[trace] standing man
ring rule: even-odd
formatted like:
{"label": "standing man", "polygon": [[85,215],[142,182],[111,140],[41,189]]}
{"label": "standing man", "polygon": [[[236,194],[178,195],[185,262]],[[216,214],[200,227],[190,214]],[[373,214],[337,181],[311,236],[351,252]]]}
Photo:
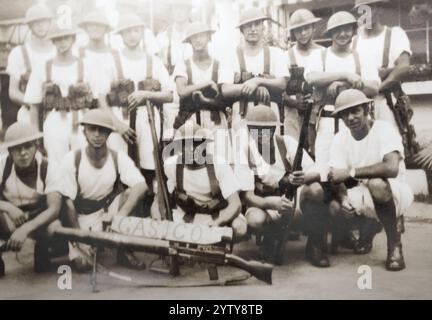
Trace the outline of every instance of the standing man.
{"label": "standing man", "polygon": [[[106,142],[110,134],[114,129],[113,123],[109,114],[104,111],[96,109],[86,113],[81,123],[84,127],[84,134],[87,140],[87,146],[68,153],[63,159],[60,170],[63,182],[61,192],[66,197],[67,217],[68,227],[97,231],[103,231],[103,221],[109,222],[113,215],[127,216],[131,214],[148,189],[144,179],[132,161],[125,153],[109,149]],[[91,267],[84,258],[81,251],[88,253],[90,247],[82,245],[70,245],[69,254],[70,259],[78,270],[85,271]],[[118,261],[130,267],[139,269],[144,266],[131,252],[119,251]],[[128,188],[124,191],[124,185]]]}
{"label": "standing man", "polygon": [[[10,99],[19,106],[22,106],[20,110],[14,111],[15,106],[11,106],[7,112],[15,113],[19,113],[10,119],[16,121],[16,120],[30,123],[29,108],[25,106],[24,99],[25,91],[31,74],[34,70],[39,69],[50,59],[54,57],[55,53],[55,48],[49,38],[47,38],[54,16],[50,8],[43,4],[38,4],[29,8],[26,13],[25,21],[31,32],[30,40],[22,45],[15,47],[11,52],[8,59],[8,65],[6,70],[10,77],[9,92]],[[8,126],[12,123],[3,123],[4,128]]]}
{"label": "standing man", "polygon": [[[146,179],[147,184],[151,189],[155,175],[155,166],[154,159],[151,155],[155,147],[153,143],[146,105],[147,101],[152,105],[155,117],[155,127],[160,140],[162,126],[160,113],[164,104],[172,102],[174,86],[164,65],[158,57],[147,54],[140,45],[143,39],[144,23],[136,14],[126,14],[120,17],[116,33],[120,34],[124,44],[124,48],[119,54],[115,55],[116,78],[111,79],[111,83],[116,82],[121,85],[126,80],[131,86],[126,93],[127,97],[121,107],[112,109],[115,115],[115,127],[124,127],[125,123],[129,127],[122,132],[128,143],[132,145],[136,142],[138,150],[138,159],[134,159]],[[131,116],[132,112],[136,112],[136,121]],[[111,103],[111,107],[120,105]],[[133,140],[136,134],[136,141]],[[112,87],[112,91],[117,90]]]}
{"label": "standing man", "polygon": [[[329,175],[329,180],[334,183],[341,184],[340,201],[339,205],[340,209],[355,215],[377,218],[386,231],[388,252],[386,264],[386,269],[390,271],[397,271],[406,268],[402,251],[401,235],[397,228],[397,217],[405,213],[413,201],[413,195],[411,190],[404,180],[405,172],[403,144],[400,137],[395,129],[387,122],[379,120],[373,121],[368,115],[372,100],[367,98],[361,91],[350,89],[341,93],[336,100],[336,109],[334,113],[339,115],[349,130],[339,132],[335,137],[331,147],[329,164],[331,168]],[[371,249],[375,230],[369,230],[361,235],[357,249],[361,253],[368,253]],[[353,180],[357,180],[357,185],[353,187]]]}
{"label": "standing man", "polygon": [[34,255],[34,268],[36,272],[46,271],[49,267],[48,243],[52,235],[52,229],[58,224],[57,220],[61,206],[61,196],[58,192],[59,184],[59,178],[57,168],[53,162],[48,162],[38,150],[38,141],[44,136],[30,125],[21,123],[15,123],[8,128],[5,134],[5,144],[9,151],[0,161],[0,175],[1,179],[0,188],[0,278],[6,273],[4,263],[1,257],[1,252],[7,250],[20,251],[26,239],[31,237],[36,240]]}
{"label": "standing man", "polygon": [[24,100],[30,107],[31,123],[44,129],[44,146],[47,151],[49,159],[60,163],[62,158],[72,149],[76,148],[85,143],[84,136],[78,130],[78,121],[82,116],[92,105],[93,96],[87,83],[89,69],[84,66],[84,61],[74,56],[72,49],[75,42],[78,31],[75,27],[61,29],[56,26],[51,32],[48,37],[53,43],[56,48],[56,54],[54,58],[49,60],[41,67],[32,72],[25,95]]}
{"label": "standing man", "polygon": [[[186,120],[191,119],[204,128],[212,130],[223,128],[227,130],[228,126],[224,111],[224,106],[221,100],[219,99],[220,93],[218,85],[220,70],[220,62],[209,55],[208,46],[212,35],[215,31],[202,23],[197,22],[190,25],[186,36],[184,42],[192,44],[193,54],[192,58],[178,63],[174,72],[174,77],[177,87],[177,91],[180,97],[180,113],[176,119],[174,127],[178,128],[186,122]],[[206,98],[210,99],[209,104],[205,104],[202,100]],[[194,99],[198,96],[203,98]]]}
{"label": "standing man", "polygon": [[[294,210],[302,211],[302,217],[308,238],[306,249],[306,257],[314,265],[320,267],[329,267],[329,261],[325,254],[323,236],[326,230],[327,209],[323,202],[323,190],[319,183],[321,175],[315,171],[313,161],[303,149],[302,171],[293,172],[292,167],[298,146],[297,142],[290,136],[282,136],[275,134],[278,123],[277,115],[265,105],[258,105],[248,113],[247,120],[248,134],[241,139],[242,143],[236,158],[235,171],[242,188],[242,197],[246,210],[245,214],[250,231],[258,235],[264,234],[263,250],[264,257],[279,260],[278,252],[284,244],[277,243],[277,234],[280,230],[283,215],[294,215]],[[286,198],[284,192],[288,183],[299,188],[294,203]],[[297,204],[296,209],[293,203]]]}
{"label": "standing man", "polygon": [[217,226],[230,226],[233,230],[234,240],[240,240],[246,235],[247,227],[246,219],[241,213],[241,204],[238,192],[240,187],[230,166],[209,152],[207,144],[212,141],[211,132],[188,120],[176,133],[174,141],[182,146],[180,154],[167,159],[165,163],[165,172],[168,179],[167,183],[169,192],[174,194],[177,207],[173,212],[174,221],[180,221]]}
{"label": "standing man", "polygon": [[264,21],[271,19],[257,8],[252,8],[242,12],[238,26],[243,35],[243,42],[236,50],[236,55],[232,56],[230,60],[224,61],[220,82],[222,85],[222,91],[224,98],[240,101],[233,104],[232,115],[232,127],[234,130],[245,129],[246,125],[245,119],[249,110],[252,110],[255,104],[260,102],[270,106],[278,117],[278,121],[282,120],[278,103],[281,104],[282,98],[282,92],[285,90],[289,74],[288,68],[286,64],[286,57],[280,48],[265,46],[263,42],[264,30]]}
{"label": "standing man", "polygon": [[316,163],[324,170],[328,169],[329,149],[335,133],[339,128],[339,121],[331,114],[334,110],[334,102],[339,93],[349,88],[355,88],[360,90],[370,97],[376,97],[380,81],[377,70],[369,60],[367,56],[360,57],[357,52],[351,50],[351,43],[357,23],[355,18],[350,12],[340,11],[331,16],[327,25],[326,34],[332,38],[332,46],[324,51],[324,72],[310,72],[307,77],[309,81],[316,89],[322,91],[325,96],[325,106],[320,110],[315,148]]}
{"label": "standing man", "polygon": [[[314,37],[316,30],[316,25],[321,19],[314,16],[312,12],[306,9],[299,9],[292,14],[290,18],[290,25],[291,39],[297,41],[295,45],[288,49],[289,68],[292,69],[298,67],[304,68],[304,76],[307,81],[307,75],[311,72],[321,72],[324,70],[323,66],[324,48],[314,42]],[[303,95],[299,94],[297,98],[296,95],[292,96],[286,98],[285,112],[284,133],[298,140],[302,121],[302,115],[304,111]],[[308,131],[309,135],[309,146],[311,151],[314,152],[314,142],[316,134],[315,129],[317,115],[319,107],[319,102],[315,100],[315,105],[313,111]]]}
{"label": "standing man", "polygon": [[360,16],[364,14],[363,6],[367,6],[371,15],[366,17],[366,23],[359,28],[358,34],[353,41],[353,49],[358,51],[361,56],[368,56],[371,63],[378,70],[382,82],[379,88],[379,95],[375,97],[375,118],[381,120],[387,121],[402,133],[403,140],[407,161],[416,153],[412,140],[416,137],[413,134],[408,132],[409,138],[405,132],[405,124],[398,119],[392,111],[395,103],[395,99],[398,99],[398,103],[404,102],[406,110],[405,116],[410,120],[413,115],[408,113],[412,110],[408,98],[402,90],[401,86],[401,82],[409,71],[411,53],[410,43],[406,33],[403,29],[397,26],[391,27],[384,25],[381,21],[385,13],[384,9],[386,4],[388,4],[388,0],[356,0],[355,9]]}

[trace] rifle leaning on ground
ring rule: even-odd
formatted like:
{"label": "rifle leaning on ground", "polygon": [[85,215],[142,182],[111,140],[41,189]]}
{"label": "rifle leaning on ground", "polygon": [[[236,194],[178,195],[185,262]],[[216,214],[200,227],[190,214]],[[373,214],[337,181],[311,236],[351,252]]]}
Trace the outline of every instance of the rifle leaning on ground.
{"label": "rifle leaning on ground", "polygon": [[262,263],[254,261],[247,261],[237,256],[227,252],[226,245],[223,249],[212,246],[190,245],[184,245],[168,240],[152,239],[113,233],[88,231],[84,230],[59,227],[54,232],[56,237],[62,238],[72,242],[77,242],[99,247],[104,247],[125,248],[129,250],[145,252],[165,256],[169,256],[186,260],[216,265],[226,265],[235,267],[240,269],[246,271],[256,278],[269,284],[272,284],[272,265]]}

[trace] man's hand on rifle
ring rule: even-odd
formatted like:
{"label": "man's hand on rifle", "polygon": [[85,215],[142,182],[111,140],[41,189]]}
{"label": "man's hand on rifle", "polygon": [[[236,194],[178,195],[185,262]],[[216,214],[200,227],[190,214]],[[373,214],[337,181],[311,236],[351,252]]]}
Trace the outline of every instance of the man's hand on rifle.
{"label": "man's hand on rifle", "polygon": [[137,136],[136,137],[136,132],[130,128],[127,124],[124,123],[119,121],[116,125],[116,128],[118,132],[128,144],[132,144],[136,142]]}
{"label": "man's hand on rifle", "polygon": [[270,94],[267,88],[261,86],[257,88],[256,92],[256,96],[257,102],[261,103],[265,105],[270,105]]}
{"label": "man's hand on rifle", "polygon": [[345,82],[341,81],[335,81],[330,85],[328,86],[327,91],[327,95],[334,98],[335,100],[338,95],[340,91],[340,88],[344,86],[345,84]]}
{"label": "man's hand on rifle", "polygon": [[214,90],[214,92],[216,96],[219,92],[219,88],[218,85],[213,81],[211,79],[208,83],[207,87],[211,89],[213,92]]}
{"label": "man's hand on rifle", "polygon": [[339,169],[331,168],[328,177],[329,181],[335,184],[339,184],[344,182],[350,178],[350,169],[347,168],[343,169]]}
{"label": "man's hand on rifle", "polygon": [[139,106],[144,104],[149,98],[149,91],[140,90],[132,93],[128,96],[128,109],[129,111],[133,111],[135,109]]}
{"label": "man's hand on rifle", "polygon": [[355,73],[348,73],[346,77],[346,81],[347,81],[351,84],[353,88],[361,88],[363,83],[361,76]]}
{"label": "man's hand on rifle", "polygon": [[280,211],[281,210],[287,210],[292,209],[293,205],[293,202],[288,199],[284,196],[280,197],[274,196],[269,196],[271,197],[266,197],[266,200],[268,204],[269,209],[274,210]]}
{"label": "man's hand on rifle", "polygon": [[253,78],[248,80],[243,84],[243,87],[241,93],[242,97],[244,97],[251,98],[256,91],[259,85],[259,80],[258,82],[257,78]]}
{"label": "man's hand on rifle", "polygon": [[295,171],[289,175],[289,181],[292,185],[296,186],[300,186],[304,184],[305,182],[305,173],[302,171]]}

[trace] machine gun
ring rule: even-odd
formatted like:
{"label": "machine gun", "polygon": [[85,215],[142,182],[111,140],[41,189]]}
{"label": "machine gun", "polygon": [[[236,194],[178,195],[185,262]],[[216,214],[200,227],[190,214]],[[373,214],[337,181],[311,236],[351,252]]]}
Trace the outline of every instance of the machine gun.
{"label": "machine gun", "polygon": [[96,232],[83,230],[60,227],[54,231],[55,236],[72,242],[77,242],[95,246],[104,246],[116,248],[126,248],[130,250],[180,258],[185,261],[204,263],[209,265],[209,275],[211,280],[218,280],[216,265],[226,265],[235,267],[245,271],[260,280],[272,284],[272,265],[253,261],[247,261],[237,256],[232,253],[232,228],[218,228],[199,225],[161,221],[128,217],[116,217],[112,225],[112,230],[119,233]]}

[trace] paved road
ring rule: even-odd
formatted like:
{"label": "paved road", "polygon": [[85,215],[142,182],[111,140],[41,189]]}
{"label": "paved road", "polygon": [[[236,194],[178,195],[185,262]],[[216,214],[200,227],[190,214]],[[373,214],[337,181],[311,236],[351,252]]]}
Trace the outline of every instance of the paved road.
{"label": "paved road", "polygon": [[[186,288],[148,288],[131,286],[103,275],[99,277],[99,293],[92,293],[89,285],[90,275],[72,273],[72,290],[59,290],[57,286],[58,276],[55,268],[51,273],[40,275],[33,274],[31,265],[32,247],[31,243],[27,244],[25,250],[19,257],[24,266],[17,262],[14,255],[10,253],[4,255],[7,268],[7,276],[0,280],[0,298],[5,299],[136,299],[294,299],[432,299],[432,224],[412,221],[407,223],[407,232],[403,238],[407,269],[397,273],[386,272],[384,268],[384,260],[386,256],[385,235],[382,233],[377,236],[373,250],[369,256],[356,256],[347,251],[331,257],[332,268],[322,270],[309,265],[303,258],[304,240],[289,242],[286,255],[287,260],[283,266],[275,268],[273,275],[273,285],[269,286],[254,279],[250,279],[239,285],[226,287]],[[102,257],[103,262],[120,274],[128,274],[142,282],[150,284],[165,283],[173,283],[180,285],[193,281],[207,279],[206,271],[198,266],[193,268],[189,267],[182,269],[183,276],[173,280],[166,276],[147,271],[139,272],[132,272],[115,266],[112,259]],[[360,265],[369,265],[372,271],[372,290],[360,290],[357,286],[358,279],[361,275],[357,273]],[[253,240],[242,244],[236,249],[237,253],[249,259],[255,258],[256,248]],[[238,272],[236,269],[220,268],[220,275],[231,275]],[[148,263],[151,257],[147,256]],[[104,255],[109,255],[108,250]]]}

